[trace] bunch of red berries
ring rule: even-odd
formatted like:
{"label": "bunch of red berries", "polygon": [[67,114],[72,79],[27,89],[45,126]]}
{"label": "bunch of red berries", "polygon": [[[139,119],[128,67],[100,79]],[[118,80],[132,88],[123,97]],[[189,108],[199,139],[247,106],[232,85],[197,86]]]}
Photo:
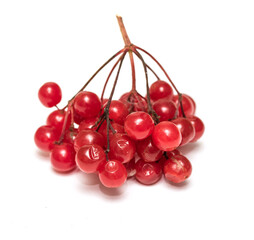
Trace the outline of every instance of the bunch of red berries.
{"label": "bunch of red berries", "polygon": [[[121,18],[117,17],[126,46],[106,62],[87,82],[82,88],[68,103],[64,108],[53,111],[47,118],[47,125],[41,126],[36,132],[34,137],[36,145],[42,150],[51,152],[50,158],[53,168],[60,172],[68,172],[77,167],[83,172],[98,174],[101,182],[106,187],[113,188],[121,186],[128,177],[134,177],[140,182],[148,185],[156,183],[164,175],[166,179],[175,183],[181,183],[190,176],[192,169],[191,162],[176,149],[179,147],[198,140],[204,132],[204,124],[198,117],[194,116],[196,107],[194,100],[189,96],[179,92],[168,75],[156,59],[146,51],[130,43]],[[132,90],[122,95],[119,100],[112,100],[123,60],[127,53],[130,57],[132,72]],[[117,56],[120,56],[107,77],[100,99],[94,92],[83,91],[100,70]],[[48,82],[41,87],[38,95],[42,104],[47,107],[56,106],[62,99],[61,89],[56,83]],[[133,53],[143,62],[146,79],[147,96],[145,98],[137,92],[136,87],[135,67]],[[149,55],[162,69],[172,86],[159,78],[157,74],[145,62],[139,51],[140,50]],[[104,93],[111,75],[118,65],[118,69],[111,93],[108,99],[104,99]],[[157,77],[157,81],[149,87],[147,68]],[[177,94],[174,96],[173,86]]]}

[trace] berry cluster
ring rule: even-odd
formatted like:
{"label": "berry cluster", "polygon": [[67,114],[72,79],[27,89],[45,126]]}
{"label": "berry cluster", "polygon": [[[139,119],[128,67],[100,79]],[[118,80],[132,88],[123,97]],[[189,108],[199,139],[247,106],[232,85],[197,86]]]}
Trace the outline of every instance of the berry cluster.
{"label": "berry cluster", "polygon": [[[50,82],[44,84],[39,90],[38,96],[43,105],[50,108],[56,106],[57,110],[53,111],[48,117],[45,125],[37,129],[34,138],[36,144],[39,149],[50,152],[51,164],[56,171],[63,172],[68,172],[78,167],[82,172],[98,174],[101,182],[104,186],[111,188],[119,187],[130,177],[134,176],[139,182],[147,185],[154,184],[164,175],[167,180],[176,183],[184,182],[191,174],[192,168],[190,161],[176,148],[196,141],[204,134],[204,123],[195,115],[196,105],[191,97],[178,91],[174,84],[160,64],[150,53],[130,43],[129,39],[123,24],[121,17],[117,17],[126,47],[117,53],[104,64],[98,70],[87,82],[82,88],[68,103],[62,110],[57,107],[62,97],[61,89],[56,83]],[[128,53],[130,57],[132,72],[132,87],[131,91],[123,94],[119,100],[112,100],[124,57]],[[94,92],[83,91],[101,69],[117,56],[120,56],[107,77],[100,99]],[[146,97],[139,94],[136,89],[135,67],[133,53],[143,62],[146,79],[146,87],[147,93]],[[145,62],[139,51],[145,52],[159,65],[171,84],[161,80],[158,76]],[[111,93],[108,99],[104,98],[104,93],[110,76],[118,65],[118,69]],[[147,68],[156,76],[157,80],[149,88]]]}

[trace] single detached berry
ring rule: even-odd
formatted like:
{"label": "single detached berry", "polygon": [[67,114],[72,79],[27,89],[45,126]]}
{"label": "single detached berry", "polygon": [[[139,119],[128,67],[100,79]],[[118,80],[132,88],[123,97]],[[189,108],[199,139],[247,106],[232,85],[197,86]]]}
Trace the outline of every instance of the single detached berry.
{"label": "single detached berry", "polygon": [[63,144],[57,145],[55,145],[51,153],[51,155],[50,157],[52,166],[56,171],[61,172],[68,172],[72,170],[76,167],[75,156],[75,151],[72,144],[64,143]]}
{"label": "single detached berry", "polygon": [[192,171],[192,167],[190,161],[185,157],[181,155],[174,155],[164,162],[164,174],[166,179],[170,181],[175,183],[179,183],[184,181],[190,176]]}
{"label": "single detached berry", "polygon": [[107,187],[110,188],[115,188],[119,187],[124,184],[127,178],[127,173],[126,169],[122,163],[117,160],[109,160],[111,161],[107,161],[104,165],[99,168],[99,178],[102,184]]}
{"label": "single detached berry", "polygon": [[44,106],[50,108],[56,105],[61,101],[62,95],[60,87],[55,83],[53,82],[48,82],[44,84],[43,84],[41,88],[39,90],[38,95],[39,99]]}
{"label": "single detached berry", "polygon": [[152,139],[155,146],[159,149],[163,151],[171,151],[178,147],[180,144],[182,140],[182,137],[180,132],[178,128],[174,123],[168,121],[164,121],[155,126],[152,136]]}
{"label": "single detached berry", "polygon": [[169,84],[167,82],[159,80],[159,81],[154,82],[150,87],[149,92],[150,92],[150,96],[151,100],[155,101],[161,99],[166,99],[171,100],[173,97],[173,90]]}
{"label": "single detached berry", "polygon": [[126,118],[124,125],[124,128],[129,137],[130,137],[135,140],[141,140],[146,138],[152,134],[154,127],[154,122],[152,118],[148,113],[144,112],[136,112],[129,114]]}

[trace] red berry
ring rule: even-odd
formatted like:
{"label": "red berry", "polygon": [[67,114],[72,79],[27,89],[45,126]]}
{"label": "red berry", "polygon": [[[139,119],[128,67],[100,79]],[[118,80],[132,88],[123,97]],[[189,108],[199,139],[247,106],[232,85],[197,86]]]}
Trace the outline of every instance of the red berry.
{"label": "red berry", "polygon": [[79,124],[78,132],[79,130],[79,132],[83,130],[93,129],[94,131],[96,128],[97,127],[93,128],[92,128],[98,120],[98,119],[96,116],[95,118],[85,119]]}
{"label": "red berry", "polygon": [[137,152],[140,157],[141,158],[146,162],[153,162],[157,161],[162,157],[163,153],[163,151],[162,151],[155,146],[152,141],[151,137],[149,137],[145,139],[137,142],[136,144],[136,148]]}
{"label": "red berry", "polygon": [[[193,115],[195,111],[195,108],[192,102],[188,96],[184,94],[182,94],[182,104],[185,115],[188,116]],[[173,98],[174,103],[175,101],[176,106],[178,106],[179,99],[178,95],[174,95]],[[179,103],[179,107],[178,112],[179,110],[178,116],[181,117],[183,116],[180,104]]]}
{"label": "red berry", "polygon": [[185,96],[189,98],[189,99],[192,103],[194,108],[193,114],[195,114],[196,108],[196,104],[192,97],[188,96],[190,95],[184,94]]}
{"label": "red berry", "polygon": [[157,101],[153,104],[153,108],[156,113],[160,118],[160,122],[169,120],[173,119],[176,113],[177,108],[174,102],[166,99],[162,99]]}
{"label": "red berry", "polygon": [[127,135],[123,134],[115,134],[111,137],[110,141],[110,145],[109,158],[111,159],[115,159],[123,163],[127,163],[128,162],[133,158],[136,151],[135,144]]}
{"label": "red berry", "polygon": [[[55,127],[58,131],[62,131],[65,119],[66,113],[64,110],[55,110],[48,116],[47,121],[47,125],[49,125]],[[67,120],[66,129],[70,128],[71,120],[70,113]]]}
{"label": "red berry", "polygon": [[164,174],[167,180],[171,181],[175,183],[179,183],[184,181],[185,180],[190,176],[192,171],[192,167],[190,161],[185,157],[181,155],[176,155],[169,158],[169,159],[164,162]]}
{"label": "red berry", "polygon": [[161,150],[166,151],[171,151],[178,147],[180,144],[182,139],[181,134],[179,130],[175,124],[171,122],[167,121],[162,121],[164,122],[161,122],[157,125],[155,127],[152,135],[152,139],[155,146]]}
{"label": "red berry", "polygon": [[78,113],[74,112],[74,122],[79,125],[84,119],[84,117],[79,115]]}
{"label": "red berry", "polygon": [[189,120],[192,124],[195,130],[195,135],[193,139],[192,138],[191,142],[195,142],[203,135],[205,128],[204,124],[201,119],[195,116],[189,116],[188,118]]}
{"label": "red berry", "polygon": [[51,155],[50,157],[52,166],[56,171],[63,172],[68,172],[72,170],[76,167],[75,156],[75,151],[73,147],[73,145],[65,143],[64,143],[60,145],[55,145],[51,153]]}
{"label": "red berry", "polygon": [[127,92],[120,97],[119,101],[123,102],[127,107],[129,112],[144,111],[148,110],[147,109],[147,103],[145,98],[140,95],[139,95],[136,93]]}
{"label": "red berry", "polygon": [[119,187],[124,184],[127,178],[127,173],[126,169],[122,163],[117,160],[110,160],[105,163],[103,167],[100,167],[99,178],[102,184],[106,187],[111,188],[115,188]]}
{"label": "red berry", "polygon": [[93,173],[97,171],[100,164],[104,161],[106,161],[106,156],[102,147],[96,144],[92,144],[94,145],[85,145],[78,150],[76,157],[76,162],[80,170],[81,170],[87,173]]}
{"label": "red berry", "polygon": [[121,124],[123,124],[125,119],[129,113],[128,109],[125,104],[120,101],[114,100],[112,100],[109,109],[109,118],[115,122]]}
{"label": "red berry", "polygon": [[82,92],[81,92],[75,97],[73,107],[74,105],[74,110],[79,116],[85,118],[83,119],[93,118],[97,116],[100,111],[101,107],[101,103],[97,95],[94,93],[86,91]]}
{"label": "red berry", "polygon": [[148,113],[142,112],[136,112],[129,114],[126,118],[124,125],[124,128],[126,132],[132,139],[137,140],[141,140],[146,138],[152,134],[154,127],[154,122],[152,118]]}
{"label": "red berry", "polygon": [[181,118],[174,119],[172,122],[177,126],[181,133],[182,139],[180,146],[184,145],[188,143],[193,139],[195,135],[195,131],[193,126],[191,122],[186,118],[180,117]]}
{"label": "red berry", "polygon": [[84,130],[80,132],[79,132],[74,141],[74,148],[76,152],[83,146],[86,145],[98,144],[99,145],[102,147],[104,147],[105,143],[104,137],[99,133],[95,131],[91,130]]}
{"label": "red berry", "polygon": [[135,158],[132,159],[132,160],[124,164],[125,167],[127,171],[127,177],[129,178],[135,176],[136,172],[135,165]]}
{"label": "red berry", "polygon": [[61,101],[62,95],[60,87],[55,83],[53,82],[48,82],[44,84],[43,84],[39,90],[38,95],[39,99],[44,106],[49,108],[52,107],[56,105]]}
{"label": "red berry", "polygon": [[149,92],[150,92],[150,96],[151,100],[155,101],[161,99],[166,99],[171,100],[173,96],[173,90],[169,84],[167,82],[159,80],[159,81],[154,82],[150,87]]}
{"label": "red berry", "polygon": [[74,144],[74,140],[78,133],[78,129],[74,128],[73,129],[65,131],[63,142],[68,143],[73,145]]}
{"label": "red berry", "polygon": [[49,126],[45,125],[38,128],[34,136],[34,141],[38,148],[44,151],[51,151],[54,145],[54,142],[58,141],[60,136],[59,130],[58,132],[57,129],[51,126]]}
{"label": "red berry", "polygon": [[[111,125],[115,131],[115,133],[124,133],[124,127],[121,125],[117,123],[111,122]],[[106,126],[107,124],[105,120],[104,122],[101,126],[99,130],[99,134],[100,132],[104,137],[106,140],[107,136],[107,126]],[[109,136],[110,138],[114,135],[110,127],[109,129]]]}
{"label": "red berry", "polygon": [[161,164],[160,164],[156,162],[149,162],[149,163],[142,160],[140,160],[135,164],[136,174],[135,176],[138,181],[143,184],[150,185],[155,183],[160,179],[162,175],[162,171]]}

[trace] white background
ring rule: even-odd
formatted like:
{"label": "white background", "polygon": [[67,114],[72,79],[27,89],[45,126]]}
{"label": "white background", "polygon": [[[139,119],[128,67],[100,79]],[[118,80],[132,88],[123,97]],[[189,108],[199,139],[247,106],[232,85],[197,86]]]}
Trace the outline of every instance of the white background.
{"label": "white background", "polygon": [[[254,35],[253,28],[254,18],[252,0],[227,1],[223,0],[203,1],[111,1],[58,1],[54,0],[34,1],[23,1],[1,0],[0,5],[0,85],[1,114],[0,215],[0,239],[192,239],[253,239],[253,217],[254,213],[253,180],[254,167],[253,146],[253,127]],[[55,81],[62,87],[63,99],[59,106],[62,107],[97,69],[105,61],[124,46],[115,16],[117,14],[122,15],[131,41],[151,52],[162,64],[180,90],[192,96],[197,104],[197,115],[202,118],[206,126],[206,133],[199,143],[190,145],[182,150],[191,161],[193,166],[193,174],[186,183],[179,186],[172,185],[163,180],[152,186],[144,186],[133,180],[128,181],[123,187],[117,190],[108,190],[98,184],[98,178],[85,175],[77,171],[67,175],[58,174],[51,169],[48,155],[37,150],[33,140],[34,133],[39,126],[45,124],[45,120],[51,110],[43,107],[37,97],[37,91],[44,82]],[[129,89],[131,78],[129,60],[126,59],[116,92],[116,98]],[[109,68],[106,68],[87,89],[100,93]],[[141,65],[137,61],[138,90],[144,95],[144,78]],[[163,79],[164,77],[157,67],[149,61]]]}

